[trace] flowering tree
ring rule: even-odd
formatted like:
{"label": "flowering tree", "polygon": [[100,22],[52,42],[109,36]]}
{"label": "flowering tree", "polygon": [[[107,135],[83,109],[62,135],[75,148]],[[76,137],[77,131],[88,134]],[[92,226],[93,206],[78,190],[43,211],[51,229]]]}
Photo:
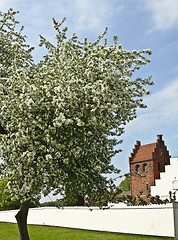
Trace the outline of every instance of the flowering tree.
{"label": "flowering tree", "polygon": [[60,23],[53,19],[54,27],[57,32],[55,46],[40,35],[40,46],[45,46],[48,52],[38,64],[32,64],[31,48],[26,45],[26,38],[22,34],[22,29],[18,32],[14,31],[17,24],[14,18],[15,12],[9,9],[8,13],[1,14],[0,26],[1,30],[0,49],[0,102],[1,108],[0,117],[1,125],[7,133],[1,136],[1,151],[6,154],[4,161],[1,165],[1,178],[9,179],[8,188],[12,198],[21,200],[21,208],[16,216],[21,239],[29,239],[26,225],[29,205],[31,199],[40,197],[41,193],[47,194],[53,190],[57,193],[62,193],[71,189],[79,195],[84,196],[97,189],[109,186],[110,182],[102,175],[118,171],[111,163],[111,158],[119,151],[115,148],[119,142],[116,137],[120,136],[124,131],[123,125],[136,117],[136,109],[146,107],[142,102],[142,96],[150,93],[144,86],[152,84],[150,78],[134,78],[133,73],[151,60],[145,54],[151,54],[151,50],[135,51],[124,50],[117,42],[117,37],[114,37],[114,44],[109,47],[105,38],[107,30],[93,43],[87,41],[87,37],[81,43],[74,33],[69,39],[66,34],[68,28],[60,29],[65,19]]}
{"label": "flowering tree", "polygon": [[0,211],[2,210],[17,209],[18,209],[19,205],[19,201],[18,200],[14,201],[11,200],[11,196],[5,192],[6,187],[7,183],[7,180],[1,180],[0,183]]}
{"label": "flowering tree", "polygon": [[[1,180],[0,183],[0,211],[9,210],[18,209],[20,205],[20,203],[19,199],[13,200],[11,199],[11,195],[6,191],[6,187],[8,182],[7,178],[6,180]],[[34,199],[34,200],[30,202],[30,208],[34,208],[35,207],[40,206],[40,204],[38,200],[39,199]]]}

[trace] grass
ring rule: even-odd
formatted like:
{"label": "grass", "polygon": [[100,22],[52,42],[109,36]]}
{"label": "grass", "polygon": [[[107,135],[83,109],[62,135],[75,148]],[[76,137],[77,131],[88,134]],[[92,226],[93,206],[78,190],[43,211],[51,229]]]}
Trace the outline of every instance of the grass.
{"label": "grass", "polygon": [[[128,235],[115,233],[103,232],[80,230],[64,228],[56,227],[43,226],[29,225],[28,227],[30,238],[30,240],[122,240],[144,240],[160,240],[158,239],[165,240],[170,240],[174,238],[168,238],[164,237],[160,238],[156,237],[152,237],[133,235]],[[7,223],[0,223],[0,240],[19,240],[18,229],[17,224]]]}

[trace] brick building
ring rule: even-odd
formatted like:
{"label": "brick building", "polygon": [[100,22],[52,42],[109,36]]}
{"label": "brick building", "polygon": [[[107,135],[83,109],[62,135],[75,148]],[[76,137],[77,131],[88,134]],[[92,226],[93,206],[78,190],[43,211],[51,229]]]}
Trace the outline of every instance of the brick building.
{"label": "brick building", "polygon": [[165,165],[171,164],[170,163],[170,159],[169,152],[162,139],[162,135],[157,135],[157,141],[154,143],[149,144],[145,145],[141,145],[141,141],[136,141],[136,145],[135,145],[130,157],[129,158],[130,167],[131,179],[131,194],[136,196],[140,194],[141,191],[142,193],[142,197],[146,196],[150,194],[150,187],[155,185],[155,179],[159,179],[160,177],[160,172],[164,172],[165,170]]}

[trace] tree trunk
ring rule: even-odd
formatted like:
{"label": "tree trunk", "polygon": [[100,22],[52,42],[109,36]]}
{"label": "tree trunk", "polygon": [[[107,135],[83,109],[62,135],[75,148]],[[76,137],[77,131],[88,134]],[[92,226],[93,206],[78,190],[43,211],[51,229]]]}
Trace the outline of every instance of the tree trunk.
{"label": "tree trunk", "polygon": [[20,209],[18,213],[16,215],[16,217],[15,215],[18,224],[18,228],[19,232],[20,240],[30,240],[29,238],[27,226],[27,217],[30,204],[30,201],[26,201],[26,202],[21,203]]}

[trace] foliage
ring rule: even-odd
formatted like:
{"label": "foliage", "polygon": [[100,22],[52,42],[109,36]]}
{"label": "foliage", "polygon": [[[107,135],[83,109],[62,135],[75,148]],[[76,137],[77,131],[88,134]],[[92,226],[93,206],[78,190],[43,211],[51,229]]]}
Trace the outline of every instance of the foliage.
{"label": "foliage", "polygon": [[66,187],[65,189],[65,194],[62,200],[61,201],[62,205],[65,206],[84,206],[85,204],[85,197],[83,196],[78,195],[75,191],[74,193],[72,189],[70,191],[66,191]]}
{"label": "foliage", "polygon": [[4,210],[17,209],[19,208],[20,202],[18,200],[12,201],[11,198],[10,193],[9,195],[7,191],[6,191],[8,180],[1,180],[0,183],[0,210]]}
{"label": "foliage", "polygon": [[170,202],[168,199],[162,200],[161,201],[160,196],[156,195],[157,196],[151,196],[149,197],[151,205],[152,204],[165,204],[171,202],[172,202],[172,198]]}
{"label": "foliage", "polygon": [[123,194],[121,189],[119,188],[115,188],[117,189],[111,189],[104,193],[98,192],[94,193],[92,192],[85,200],[85,204],[88,206],[97,206],[101,207],[104,206],[108,206],[108,203],[118,203],[123,202],[127,204],[128,205],[135,205],[137,204],[136,199],[136,197],[128,194]]}
{"label": "foliage", "polygon": [[167,199],[162,200],[159,195],[153,196],[149,195],[151,194],[144,196],[146,195],[142,195],[143,193],[143,191],[142,191],[136,196],[132,196],[132,199],[135,201],[131,201],[130,204],[135,206],[136,205],[142,205],[157,204],[165,204],[170,203],[175,201],[175,199],[170,198],[169,200]]}
{"label": "foliage", "polygon": [[[0,183],[0,211],[4,210],[8,210],[19,209],[20,203],[20,201],[18,200],[12,200],[12,198],[8,191],[7,187],[8,181],[9,180],[1,180]],[[38,199],[32,199],[30,205],[31,208],[36,207],[40,205]]]}
{"label": "foliage", "polygon": [[[16,12],[9,8],[9,12],[5,13],[0,12],[0,70],[1,86],[1,90],[5,91],[5,86],[9,84],[6,82],[6,78],[10,77],[18,68],[23,67],[28,69],[31,64],[33,63],[33,59],[31,55],[31,51],[34,49],[27,44],[26,43],[26,36],[22,35],[23,27],[21,27],[17,32],[16,27],[16,26],[19,22],[15,19]],[[3,87],[4,83],[6,85]]]}
{"label": "foliage", "polygon": [[66,189],[70,188],[80,196],[84,196],[92,191],[106,189],[114,183],[102,175],[118,171],[111,163],[111,159],[120,150],[116,149],[120,142],[118,137],[124,132],[124,125],[136,117],[136,111],[138,107],[142,108],[146,107],[142,102],[143,95],[150,93],[145,86],[152,84],[150,77],[144,79],[140,78],[134,79],[133,73],[151,61],[146,55],[151,54],[150,50],[135,51],[130,52],[117,43],[117,37],[114,37],[114,44],[109,47],[105,38],[107,30],[93,43],[87,41],[87,37],[80,43],[75,33],[68,39],[66,35],[67,28],[60,29],[65,19],[60,23],[53,19],[54,27],[57,31],[56,40],[56,45],[51,44],[44,37],[40,36],[40,46],[45,46],[48,51],[47,55],[37,65],[33,64],[31,53],[32,49],[26,43],[26,38],[22,34],[22,27],[19,32],[15,30],[18,24],[15,20],[15,12],[9,9],[8,13],[0,14],[0,27],[1,31],[0,50],[0,109],[0,120],[2,127],[7,130],[7,134],[1,137],[1,151],[7,154],[1,168],[1,178],[8,179],[8,188],[13,198],[23,202],[40,196],[42,192],[46,195],[54,189],[58,193],[64,193]]}
{"label": "foliage", "polygon": [[52,201],[48,202],[40,203],[40,207],[50,207],[48,206],[55,207],[59,207],[63,205],[60,200],[55,200],[57,201]]}
{"label": "foliage", "polygon": [[111,193],[110,191],[106,189],[105,191],[92,191],[85,199],[85,205],[88,206],[100,206],[98,207],[106,206],[108,205],[108,201],[109,203],[111,198]]}
{"label": "foliage", "polygon": [[[134,205],[136,200],[135,197],[128,194],[124,193],[125,191],[129,192],[130,190],[130,176],[127,174],[125,174],[125,179],[120,183],[118,187],[113,186],[113,188],[107,189],[103,189],[99,191],[91,192],[87,198],[85,200],[85,204],[89,206],[107,206],[109,202],[110,203],[115,203],[124,202],[128,204]],[[123,176],[119,176],[119,178],[121,177]]]}
{"label": "foliage", "polygon": [[119,184],[119,188],[123,191],[130,191],[130,176],[126,176],[124,180]]}

